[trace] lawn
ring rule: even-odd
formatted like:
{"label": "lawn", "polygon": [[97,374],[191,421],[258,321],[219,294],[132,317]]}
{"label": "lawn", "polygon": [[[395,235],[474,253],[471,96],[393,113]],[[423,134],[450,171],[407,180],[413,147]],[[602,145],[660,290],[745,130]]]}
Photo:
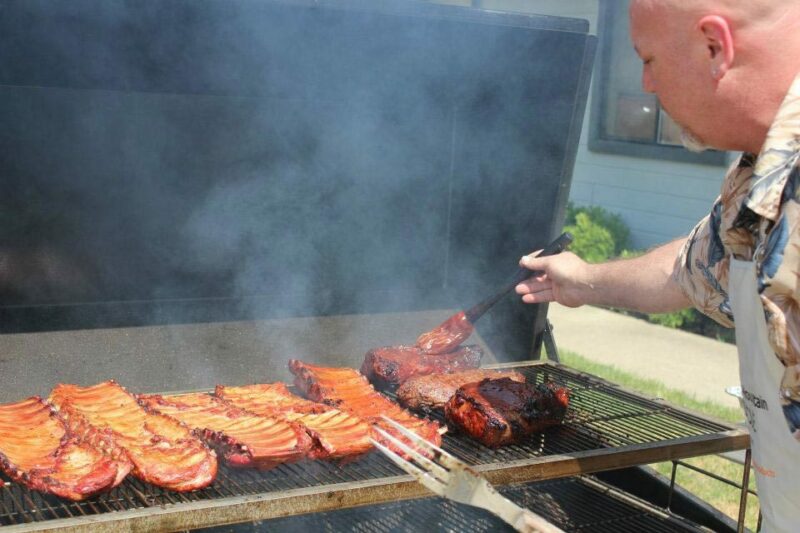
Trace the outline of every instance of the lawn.
{"label": "lawn", "polygon": [[[743,420],[741,411],[711,402],[697,399],[683,392],[668,388],[656,380],[641,378],[608,365],[597,363],[573,353],[560,351],[559,355],[562,363],[568,366],[605,379],[651,398],[656,397],[661,398],[670,403],[730,423],[739,423]],[[676,482],[683,487],[734,519],[738,519],[739,500],[740,494],[738,489],[684,467],[678,467]],[[703,456],[683,461],[727,479],[740,482],[743,474],[743,466],[727,459],[716,456]],[[745,526],[755,531],[758,515],[758,499],[750,494],[748,502]],[[667,477],[671,476],[672,462],[649,465]],[[755,490],[754,477],[751,473],[751,488]]]}

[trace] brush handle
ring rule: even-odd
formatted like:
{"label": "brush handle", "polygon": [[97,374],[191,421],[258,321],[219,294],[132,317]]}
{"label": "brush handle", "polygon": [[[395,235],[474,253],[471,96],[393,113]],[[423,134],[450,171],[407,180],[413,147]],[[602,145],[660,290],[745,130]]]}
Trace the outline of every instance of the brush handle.
{"label": "brush handle", "polygon": [[[507,284],[496,293],[466,311],[465,314],[470,323],[473,323],[478,319],[490,308],[498,302],[505,295],[516,287],[521,282],[533,276],[540,275],[542,271],[531,271],[521,266],[510,282]],[[542,257],[559,254],[573,241],[573,236],[568,232],[564,232],[540,252],[536,257]]]}

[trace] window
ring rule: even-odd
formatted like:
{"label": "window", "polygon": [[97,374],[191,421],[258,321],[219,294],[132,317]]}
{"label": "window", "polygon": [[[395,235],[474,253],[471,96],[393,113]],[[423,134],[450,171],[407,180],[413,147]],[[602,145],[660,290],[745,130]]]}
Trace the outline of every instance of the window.
{"label": "window", "polygon": [[589,147],[592,151],[649,158],[718,165],[726,164],[726,153],[712,150],[701,153],[694,153],[683,148],[680,138],[680,127],[662,110],[655,95],[644,93],[641,88],[641,61],[633,49],[629,35],[628,0],[601,0],[598,29],[600,44],[599,55],[595,71],[589,137]]}

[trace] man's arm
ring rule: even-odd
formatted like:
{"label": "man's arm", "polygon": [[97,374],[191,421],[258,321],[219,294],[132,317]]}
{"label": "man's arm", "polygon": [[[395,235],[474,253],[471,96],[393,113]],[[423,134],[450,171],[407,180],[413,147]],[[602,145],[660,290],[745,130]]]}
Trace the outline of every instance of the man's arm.
{"label": "man's arm", "polygon": [[588,304],[623,308],[649,313],[673,311],[689,307],[690,303],[673,278],[676,259],[686,239],[681,238],[654,249],[639,257],[598,264],[588,264],[570,252],[543,258],[537,258],[531,255],[521,258],[520,265],[532,270],[545,272],[540,276],[530,278],[516,287],[516,291],[527,304],[553,301],[572,307]]}

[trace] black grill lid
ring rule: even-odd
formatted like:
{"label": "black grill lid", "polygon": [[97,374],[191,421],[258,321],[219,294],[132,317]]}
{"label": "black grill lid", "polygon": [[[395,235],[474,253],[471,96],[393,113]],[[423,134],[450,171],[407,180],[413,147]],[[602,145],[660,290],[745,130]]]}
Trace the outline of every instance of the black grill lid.
{"label": "black grill lid", "polygon": [[[0,323],[6,331],[18,331],[464,307],[477,301],[514,272],[519,256],[549,241],[560,231],[583,114],[595,43],[584,20],[506,14],[407,1],[254,2],[249,0],[76,0],[71,2],[14,0],[4,3],[0,26],[0,150],[4,192],[0,201]],[[480,327],[497,349],[525,359],[542,325],[543,310],[504,303]]]}

